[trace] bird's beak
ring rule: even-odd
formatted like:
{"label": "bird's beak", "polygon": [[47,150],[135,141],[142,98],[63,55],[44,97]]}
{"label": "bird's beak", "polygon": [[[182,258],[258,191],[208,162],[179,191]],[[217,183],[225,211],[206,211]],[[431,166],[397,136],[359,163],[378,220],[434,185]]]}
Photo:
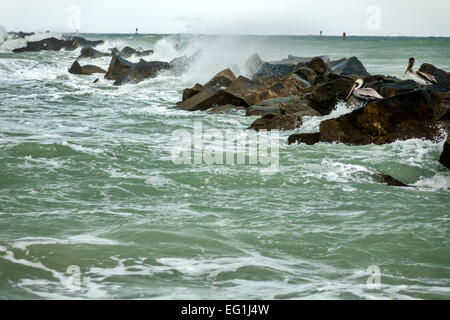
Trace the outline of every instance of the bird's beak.
{"label": "bird's beak", "polygon": [[351,95],[356,87],[357,85],[358,84],[354,84],[347,97],[346,100],[348,100]]}
{"label": "bird's beak", "polygon": [[402,77],[402,78],[406,78],[405,77],[409,69],[409,66],[404,73]]}

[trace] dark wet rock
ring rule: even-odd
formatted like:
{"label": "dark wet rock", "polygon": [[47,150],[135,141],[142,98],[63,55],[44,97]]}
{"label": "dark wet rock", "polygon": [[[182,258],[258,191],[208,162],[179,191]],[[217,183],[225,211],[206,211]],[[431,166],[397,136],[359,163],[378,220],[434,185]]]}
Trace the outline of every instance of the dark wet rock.
{"label": "dark wet rock", "polygon": [[328,67],[322,59],[318,57],[314,57],[307,65],[307,67],[313,71],[314,71],[317,76],[322,77],[325,73],[325,72],[329,71]]}
{"label": "dark wet rock", "polygon": [[260,101],[273,98],[286,97],[301,94],[303,89],[306,87],[304,80],[295,74],[291,74],[275,82],[269,87],[255,92],[245,97],[246,101],[248,101],[249,105],[256,105]]}
{"label": "dark wet rock", "polygon": [[280,105],[259,105],[255,106],[251,106],[247,109],[246,114],[246,116],[259,116],[270,113],[277,114],[281,114],[281,110],[279,106]]}
{"label": "dark wet rock", "polygon": [[124,58],[127,58],[133,56],[131,55],[140,56],[145,56],[150,55],[154,53],[153,50],[150,50],[140,51],[128,46],[125,47],[117,54]]}
{"label": "dark wet rock", "polygon": [[441,121],[450,121],[450,92],[448,93],[440,93],[436,91],[429,91],[430,94],[436,102],[437,107],[435,109],[435,116],[436,120]]}
{"label": "dark wet rock", "polygon": [[252,129],[257,131],[262,130],[278,130],[282,131],[289,130],[294,130],[300,127],[302,123],[302,118],[290,115],[282,115],[270,113],[264,115],[260,118],[254,121],[248,129]]}
{"label": "dark wet rock", "polygon": [[240,111],[246,110],[248,108],[240,106],[236,106],[229,104],[225,105],[219,106],[209,109],[208,112],[208,113],[215,114],[236,114]]}
{"label": "dark wet rock", "polygon": [[[289,54],[287,61],[292,62],[296,64],[301,63],[309,64],[315,57],[301,57],[290,55]],[[324,55],[320,56],[315,58],[319,58],[326,63],[329,62],[330,62],[330,58],[328,56]]]}
{"label": "dark wet rock", "polygon": [[417,89],[417,84],[412,80],[406,80],[404,81],[400,81],[393,83],[385,83],[381,84],[381,88],[379,90],[375,88],[384,98],[387,98],[392,97],[399,94],[409,92],[414,90]]}
{"label": "dark wet rock", "polygon": [[12,51],[15,53],[27,52],[32,51],[32,52],[36,51],[47,50],[58,51],[62,49],[69,50],[74,50],[80,46],[80,43],[76,40],[61,40],[53,37],[51,38],[47,38],[39,41],[27,42],[26,47],[15,49]]}
{"label": "dark wet rock", "polygon": [[314,85],[318,82],[319,78],[319,76],[311,69],[307,67],[300,67],[294,70],[295,75],[296,74],[300,77],[305,80],[312,85]]}
{"label": "dark wet rock", "polygon": [[243,99],[230,93],[225,90],[220,90],[218,91],[206,88],[204,90],[188,99],[184,101],[177,103],[177,106],[181,109],[189,111],[206,110],[219,106],[230,104],[235,106],[239,106],[248,107],[247,102]]}
{"label": "dark wet rock", "polygon": [[351,57],[349,59],[337,64],[333,67],[331,69],[332,72],[337,74],[340,75],[345,75],[354,74],[360,77],[365,77],[370,75],[365,68],[363,64],[359,61],[357,57]]}
{"label": "dark wet rock", "polygon": [[152,61],[148,62],[142,59],[132,68],[124,69],[118,73],[115,81],[113,85],[120,85],[128,83],[138,83],[146,79],[155,78],[161,71],[170,70],[170,65],[166,62],[156,61]]}
{"label": "dark wet rock", "polygon": [[233,72],[229,68],[224,70],[223,70],[217,74],[209,81],[204,85],[205,88],[214,90],[218,90],[226,88],[234,81],[237,80],[237,79]]}
{"label": "dark wet rock", "polygon": [[377,177],[381,184],[382,183],[387,184],[388,186],[407,187],[409,186],[400,181],[396,179],[389,175],[385,174],[379,174]]}
{"label": "dark wet rock", "polygon": [[252,78],[258,71],[263,63],[262,59],[256,53],[248,58],[244,66],[244,71],[246,76],[250,78]]}
{"label": "dark wet rock", "polygon": [[321,140],[324,142],[340,142],[351,145],[380,144],[392,143],[397,140],[405,140],[415,138],[422,138],[430,140],[434,140],[439,134],[439,130],[435,116],[437,102],[435,97],[425,90],[417,90],[385,99],[370,103],[364,107],[334,119],[323,121],[320,125]]}
{"label": "dark wet rock", "polygon": [[190,88],[187,88],[183,90],[182,101],[184,101],[201,92],[204,88],[202,85],[197,83],[194,87]]}
{"label": "dark wet rock", "polygon": [[75,41],[77,41],[80,45],[82,47],[95,47],[104,43],[104,41],[102,40],[88,40],[82,37],[74,36],[67,36],[69,37],[64,36],[62,37],[68,40]]}
{"label": "dark wet rock", "polygon": [[136,68],[135,67],[136,64],[118,56],[113,55],[113,56],[110,62],[108,70],[105,76],[106,79],[111,80],[116,80],[119,73],[125,70]]}
{"label": "dark wet rock", "polygon": [[423,63],[420,68],[419,71],[431,74],[432,75],[436,78],[437,82],[438,83],[430,86],[427,86],[427,89],[436,91],[441,92],[449,92],[450,90],[450,73],[445,71],[441,69],[439,69],[432,65],[427,63]]}
{"label": "dark wet rock", "polygon": [[449,169],[450,169],[450,134],[447,138],[446,142],[444,144],[443,150],[440,157],[439,162],[443,165]]}
{"label": "dark wet rock", "polygon": [[314,90],[309,97],[309,106],[317,111],[322,115],[326,115],[330,113],[335,108],[337,101],[344,101],[349,92],[354,84],[353,80],[346,78],[339,78],[339,79],[328,82],[317,86]]}
{"label": "dark wet rock", "polygon": [[347,61],[347,58],[342,58],[342,59],[330,61],[325,63],[327,64],[327,66],[330,70],[335,67],[335,66],[344,62]]}
{"label": "dark wet rock", "polygon": [[297,143],[297,144],[304,143],[308,145],[313,145],[320,142],[321,140],[321,136],[320,132],[316,132],[314,133],[310,133],[294,134],[288,137],[288,145],[292,144]]}
{"label": "dark wet rock", "polygon": [[97,78],[92,82],[95,83],[99,82],[99,78]]}
{"label": "dark wet rock", "polygon": [[261,114],[270,113],[270,109],[274,111],[271,113],[278,113],[284,115],[289,114],[301,117],[306,116],[320,116],[320,114],[315,110],[308,106],[308,102],[305,95],[295,95],[291,96],[283,97],[263,100],[258,102],[258,105],[250,107],[247,115],[254,115]]}
{"label": "dark wet rock", "polygon": [[82,66],[77,62],[79,61],[75,61],[72,65],[68,71],[68,72],[72,74],[85,75],[90,75],[94,73],[101,73],[105,74],[107,72],[106,71],[99,67],[92,65],[88,65]]}
{"label": "dark wet rock", "polygon": [[252,79],[258,78],[260,77],[276,79],[282,78],[290,74],[295,70],[296,66],[296,64],[280,64],[265,62],[263,62],[258,71],[254,75]]}
{"label": "dark wet rock", "polygon": [[12,39],[17,39],[24,38],[28,36],[31,36],[35,34],[34,32],[28,33],[20,31],[21,32],[8,32],[8,35],[10,35]]}
{"label": "dark wet rock", "polygon": [[111,56],[111,54],[105,53],[100,52],[95,49],[91,47],[85,47],[81,49],[80,55],[78,58],[78,59],[83,58],[89,58],[94,59],[106,56]]}

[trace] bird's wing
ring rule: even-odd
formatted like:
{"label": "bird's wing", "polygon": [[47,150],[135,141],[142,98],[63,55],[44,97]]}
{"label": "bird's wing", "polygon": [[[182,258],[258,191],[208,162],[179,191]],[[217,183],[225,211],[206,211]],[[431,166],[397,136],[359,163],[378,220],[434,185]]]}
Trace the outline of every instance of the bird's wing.
{"label": "bird's wing", "polygon": [[372,88],[363,88],[358,90],[358,94],[362,96],[363,97],[370,99],[377,99],[375,100],[381,99],[379,100],[383,99],[383,98],[377,91]]}
{"label": "bird's wing", "polygon": [[434,76],[428,73],[422,72],[423,71],[418,71],[417,74],[422,78],[425,80],[430,82],[431,83],[436,84],[437,82],[437,81]]}

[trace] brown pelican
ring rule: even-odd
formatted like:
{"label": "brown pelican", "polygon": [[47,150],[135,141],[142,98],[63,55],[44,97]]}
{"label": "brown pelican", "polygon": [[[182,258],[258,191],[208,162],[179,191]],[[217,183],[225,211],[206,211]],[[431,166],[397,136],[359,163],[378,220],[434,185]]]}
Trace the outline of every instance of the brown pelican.
{"label": "brown pelican", "polygon": [[404,78],[407,73],[409,73],[415,82],[422,86],[432,85],[437,83],[437,81],[434,76],[431,75],[427,73],[419,71],[415,72],[413,69],[413,67],[415,63],[415,58],[411,58],[410,57],[408,66],[403,76]]}
{"label": "brown pelican", "polygon": [[383,97],[375,90],[371,88],[361,88],[363,85],[363,80],[359,79],[355,81],[355,83],[348,95],[346,99],[347,101],[352,94],[353,94],[354,97],[360,101],[369,102],[375,101],[383,99]]}

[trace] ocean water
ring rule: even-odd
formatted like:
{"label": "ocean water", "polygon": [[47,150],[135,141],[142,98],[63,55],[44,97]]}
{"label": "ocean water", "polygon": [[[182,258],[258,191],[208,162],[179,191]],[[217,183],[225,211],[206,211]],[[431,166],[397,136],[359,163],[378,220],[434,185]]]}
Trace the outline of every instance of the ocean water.
{"label": "ocean water", "polygon": [[[178,56],[202,50],[199,60],[182,76],[163,74],[135,85],[114,86],[100,75],[78,76],[66,72],[80,52],[44,52],[13,54],[11,50],[25,44],[25,39],[9,40],[0,46],[0,299],[64,299],[68,298],[127,299],[450,299],[450,172],[437,162],[444,142],[433,142],[416,139],[378,146],[372,145],[353,147],[340,144],[287,145],[287,137],[294,132],[284,132],[279,135],[279,171],[271,175],[261,174],[261,165],[176,165],[170,160],[174,145],[172,134],[177,129],[193,130],[194,121],[201,121],[204,128],[242,131],[257,118],[244,116],[243,112],[230,116],[178,110],[175,106],[184,88],[206,81],[223,68],[230,67],[239,75],[247,57],[256,52],[266,61],[283,59],[288,55],[305,56],[329,55],[333,59],[356,55],[371,73],[401,77],[410,56],[450,71],[450,38],[387,38],[353,37],[344,42],[338,37],[156,35],[105,35],[87,34],[86,38],[106,40],[99,50],[125,46],[156,50],[152,60],[168,61]],[[331,115],[324,117],[305,117],[303,126],[295,132],[314,132],[322,120],[351,112],[340,102]],[[409,188],[395,188],[376,182],[376,172],[387,173],[413,186]],[[81,64],[95,64],[107,69],[110,57],[95,60],[84,59]],[[374,281],[369,270],[379,270],[379,283]],[[36,39],[49,35],[38,34],[29,38]]]}

